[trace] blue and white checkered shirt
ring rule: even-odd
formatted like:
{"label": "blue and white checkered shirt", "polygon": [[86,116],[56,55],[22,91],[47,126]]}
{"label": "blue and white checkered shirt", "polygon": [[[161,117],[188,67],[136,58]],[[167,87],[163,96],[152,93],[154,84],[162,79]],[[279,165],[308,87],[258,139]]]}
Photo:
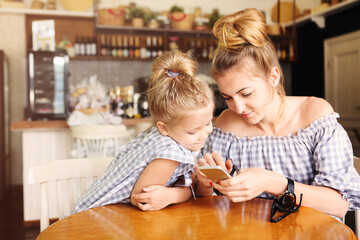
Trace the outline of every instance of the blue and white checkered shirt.
{"label": "blue and white checkered shirt", "polygon": [[[353,156],[352,145],[346,132],[341,125],[337,122],[338,114],[334,113],[330,115],[324,116],[311,123],[309,127],[302,129],[295,135],[289,135],[285,137],[264,136],[252,137],[253,138],[245,137],[238,138],[234,134],[224,132],[217,128],[215,128],[205,145],[204,152],[211,152],[215,151],[219,152],[224,159],[232,159],[236,172],[243,168],[250,168],[257,167],[273,171],[304,184],[329,187],[338,190],[349,203],[349,210],[360,209],[360,178],[353,164]],[[263,193],[258,197],[273,197],[268,193]]]}
{"label": "blue and white checkered shirt", "polygon": [[87,191],[78,201],[73,211],[74,213],[86,210],[86,209],[115,203],[126,203],[130,202],[130,197],[132,190],[140,175],[150,162],[156,159],[167,159],[179,162],[178,166],[168,181],[165,186],[179,186],[176,182],[181,176],[185,182],[180,186],[187,186],[191,187],[192,183],[191,175],[195,165],[195,161],[200,151],[192,152],[179,144],[169,137],[161,135],[155,126],[140,134],[132,141],[125,148],[111,163],[104,174],[93,183]]}

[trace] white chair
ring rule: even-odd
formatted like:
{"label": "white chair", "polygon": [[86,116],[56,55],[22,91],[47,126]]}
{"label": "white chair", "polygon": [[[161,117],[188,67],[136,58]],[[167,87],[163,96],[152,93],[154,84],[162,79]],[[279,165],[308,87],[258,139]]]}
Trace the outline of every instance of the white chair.
{"label": "white chair", "polygon": [[72,126],[71,130],[74,141],[76,145],[76,157],[80,158],[83,157],[115,157],[120,151],[132,138],[131,132],[127,130],[125,125],[83,125],[79,126]]}
{"label": "white chair", "polygon": [[[42,165],[36,166],[29,169],[28,180],[29,184],[40,184],[40,230],[42,230],[49,226],[49,211],[50,207],[58,210],[58,214],[59,220],[70,215],[76,202],[84,193],[89,186],[95,181],[97,177],[103,174],[113,158],[104,158],[93,158],[71,159],[57,160],[46,163]],[[50,186],[55,186],[56,198],[56,202],[49,202],[48,187],[49,184],[53,184]]]}
{"label": "white chair", "polygon": [[[360,210],[356,210],[355,213],[355,227],[357,238],[360,239]],[[354,156],[354,165],[358,173],[360,174],[360,158]]]}

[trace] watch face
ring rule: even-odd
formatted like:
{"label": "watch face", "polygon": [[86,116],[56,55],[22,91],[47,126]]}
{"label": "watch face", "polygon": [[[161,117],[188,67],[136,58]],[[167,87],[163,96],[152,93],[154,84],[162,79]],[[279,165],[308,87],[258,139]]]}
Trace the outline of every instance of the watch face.
{"label": "watch face", "polygon": [[290,192],[286,192],[281,199],[281,205],[284,210],[289,210],[295,207],[296,201],[295,203],[296,199],[295,194]]}

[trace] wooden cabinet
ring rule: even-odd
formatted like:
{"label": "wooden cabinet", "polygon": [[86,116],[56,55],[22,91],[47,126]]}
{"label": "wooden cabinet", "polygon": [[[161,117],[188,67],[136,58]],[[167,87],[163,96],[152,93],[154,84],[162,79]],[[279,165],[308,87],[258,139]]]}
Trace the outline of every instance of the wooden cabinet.
{"label": "wooden cabinet", "polygon": [[[170,49],[171,39],[176,39],[176,43],[182,51],[187,51],[191,48],[195,51],[199,52],[199,47],[201,52],[196,54],[198,61],[210,61],[208,56],[216,47],[214,39],[210,30],[199,31],[193,30],[161,29],[163,28],[154,29],[145,27],[139,28],[129,26],[114,26],[98,25],[96,17],[88,17],[76,16],[44,15],[26,14],[26,38],[27,54],[32,48],[32,22],[38,20],[55,19],[55,40],[57,44],[64,38],[68,39],[73,45],[78,37],[83,37],[96,39],[97,52],[95,56],[83,55],[72,57],[70,58],[74,60],[124,60],[152,60],[152,57],[141,58],[129,57],[125,58],[119,57],[114,57],[109,54],[105,55],[101,54],[102,43],[101,38],[104,37],[109,38],[121,36],[122,37],[139,37],[140,41],[140,47],[146,47],[146,38],[157,36],[163,38],[162,51]],[[290,28],[290,33],[286,35],[269,35],[274,42],[276,47],[281,47],[281,49],[287,49],[285,54],[289,56],[290,43],[294,46],[294,35]],[[111,40],[106,40],[107,47],[111,49]],[[290,59],[286,57],[286,62]],[[206,52],[202,51],[206,48]]]}
{"label": "wooden cabinet", "polygon": [[27,14],[25,19],[26,39],[26,44],[27,54],[32,48],[32,22],[36,20],[42,20],[51,19],[55,20],[55,39],[56,43],[60,42],[64,36],[71,42],[75,43],[75,37],[81,35],[88,36],[92,37],[97,35],[94,32],[94,17],[82,17],[70,16],[48,15],[39,15]]}
{"label": "wooden cabinet", "polygon": [[[125,27],[112,27],[106,26],[100,27],[96,27],[94,17],[55,16],[45,15],[32,15],[28,14],[26,17],[26,39],[27,53],[29,53],[32,47],[32,22],[38,20],[55,19],[55,40],[58,44],[63,38],[67,38],[73,45],[78,37],[96,38],[97,48],[97,54],[94,56],[76,56],[71,59],[96,60],[120,60],[124,58],[114,57],[110,55],[101,55],[101,37],[104,36],[108,38],[120,36],[125,36],[129,37],[136,36],[140,37],[141,43],[140,41],[141,47],[145,45],[146,37],[161,36],[163,40],[163,51],[169,49],[170,39],[172,37],[176,37],[178,42],[177,43],[181,49],[185,51],[189,48],[190,40],[198,41],[199,40],[207,42],[208,47],[212,41],[212,36],[210,31],[197,31],[193,30],[189,31],[176,30],[172,29],[157,29]],[[137,60],[147,60],[150,58],[143,59],[132,57],[134,58],[127,57],[126,60],[132,59]],[[111,42],[106,39],[106,44],[108,48],[111,48]]]}

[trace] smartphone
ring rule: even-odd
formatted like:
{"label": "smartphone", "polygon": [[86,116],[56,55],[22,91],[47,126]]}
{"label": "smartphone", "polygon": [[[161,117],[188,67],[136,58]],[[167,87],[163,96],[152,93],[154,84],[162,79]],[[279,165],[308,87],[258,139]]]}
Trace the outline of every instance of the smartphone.
{"label": "smartphone", "polygon": [[214,182],[216,183],[220,180],[232,178],[230,177],[232,176],[221,167],[219,166],[202,166],[198,169],[210,179]]}

